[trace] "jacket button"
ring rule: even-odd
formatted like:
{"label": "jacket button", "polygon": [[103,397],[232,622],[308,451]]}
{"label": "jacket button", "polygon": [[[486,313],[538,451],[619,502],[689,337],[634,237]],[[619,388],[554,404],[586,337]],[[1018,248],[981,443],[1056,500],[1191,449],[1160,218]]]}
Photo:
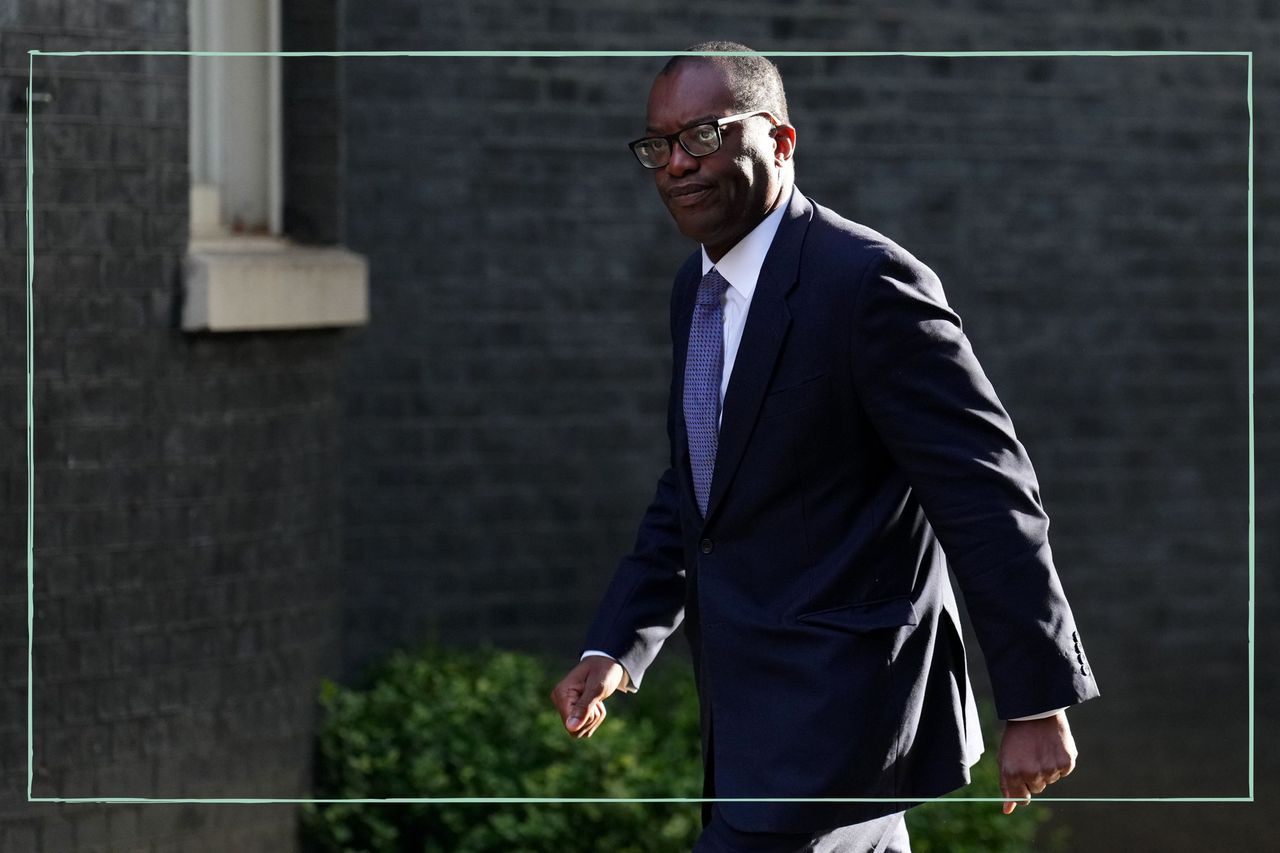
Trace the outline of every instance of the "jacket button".
{"label": "jacket button", "polygon": [[714,549],[714,544],[711,539],[707,538],[701,539],[700,549],[703,554],[711,554]]}
{"label": "jacket button", "polygon": [[1081,675],[1086,676],[1090,675],[1087,666],[1080,666]]}
{"label": "jacket button", "polygon": [[1084,654],[1077,654],[1077,659],[1079,663],[1083,666],[1085,663],[1085,659],[1083,655]]}
{"label": "jacket button", "polygon": [[1079,637],[1078,632],[1073,630],[1072,634],[1071,635],[1073,640],[1078,642],[1079,641]]}

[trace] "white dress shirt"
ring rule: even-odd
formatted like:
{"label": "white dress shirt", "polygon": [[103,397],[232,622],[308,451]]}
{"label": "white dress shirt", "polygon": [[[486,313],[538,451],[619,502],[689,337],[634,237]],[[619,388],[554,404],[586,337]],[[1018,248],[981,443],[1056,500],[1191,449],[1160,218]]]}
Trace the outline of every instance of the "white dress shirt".
{"label": "white dress shirt", "polygon": [[721,418],[723,413],[723,404],[751,302],[765,258],[776,234],[782,218],[791,201],[789,196],[786,203],[782,203],[735,245],[717,262],[713,263],[702,246],[702,273],[704,277],[714,266],[729,284],[722,301],[723,309],[723,364],[720,390]]}
{"label": "white dress shirt", "polygon": [[[720,389],[721,419],[723,415],[723,403],[742,336],[751,302],[765,258],[791,200],[790,194],[785,202],[781,203],[717,262],[713,262],[702,246],[702,275],[706,275],[714,266],[729,284],[722,301],[723,309],[723,365]],[[625,692],[636,692],[624,667],[624,677],[619,689]],[[1029,720],[1051,716],[1061,709],[1014,719]],[[581,658],[594,655],[613,658],[604,651],[586,649]]]}

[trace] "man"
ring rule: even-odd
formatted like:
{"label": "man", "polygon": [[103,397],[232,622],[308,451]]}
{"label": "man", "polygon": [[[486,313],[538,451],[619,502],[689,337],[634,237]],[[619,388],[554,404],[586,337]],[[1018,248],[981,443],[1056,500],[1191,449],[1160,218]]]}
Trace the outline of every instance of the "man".
{"label": "man", "polygon": [[[616,690],[636,690],[664,641],[683,622],[691,647],[700,702],[706,798],[807,798],[806,802],[719,802],[705,808],[697,850],[908,850],[901,800],[938,796],[964,785],[982,748],[947,564],[957,577],[988,662],[998,713],[1007,721],[999,756],[1006,814],[1073,769],[1076,753],[1064,709],[1099,694],[1052,562],[1035,474],[933,273],[889,238],[838,216],[794,189],[795,139],[778,70],[763,56],[678,56],[667,63],[650,90],[646,136],[631,145],[682,233],[702,244],[677,273],[672,298],[673,373],[667,423],[672,454],[629,556],[621,561],[587,635],[583,657],[551,694],[570,734],[588,738],[605,719],[604,700]],[[731,42],[694,45],[689,52],[750,50]],[[877,803],[828,801],[859,797],[891,800]]]}

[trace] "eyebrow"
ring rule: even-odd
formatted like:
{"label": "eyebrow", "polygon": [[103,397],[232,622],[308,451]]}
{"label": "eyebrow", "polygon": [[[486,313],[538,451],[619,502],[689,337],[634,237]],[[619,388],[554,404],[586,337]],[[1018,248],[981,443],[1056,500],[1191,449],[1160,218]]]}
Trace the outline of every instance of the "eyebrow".
{"label": "eyebrow", "polygon": [[[696,118],[681,126],[676,132],[677,133],[681,131],[698,125],[712,122],[721,117],[713,114],[709,114]],[[645,128],[645,134],[656,135],[662,135],[660,131],[649,125]]]}

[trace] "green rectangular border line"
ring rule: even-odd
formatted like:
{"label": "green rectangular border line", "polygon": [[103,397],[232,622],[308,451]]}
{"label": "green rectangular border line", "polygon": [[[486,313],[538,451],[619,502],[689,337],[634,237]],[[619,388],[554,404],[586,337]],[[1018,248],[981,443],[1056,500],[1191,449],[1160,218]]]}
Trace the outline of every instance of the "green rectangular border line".
{"label": "green rectangular border line", "polygon": [[[33,92],[35,56],[141,55],[176,56],[381,57],[395,56],[461,58],[667,57],[678,54],[699,55],[746,55],[741,51],[640,51],[504,50],[240,52],[192,51],[53,51],[29,50],[26,141],[27,186],[26,199],[27,250],[26,255],[26,392],[28,497],[27,510],[27,627],[28,631],[27,732],[27,801],[53,803],[177,803],[207,804],[330,803],[602,803],[805,802],[1007,802],[1003,797],[849,798],[699,798],[681,797],[619,798],[601,797],[555,798],[457,797],[317,799],[277,798],[32,797],[34,757],[32,727],[34,608],[33,514],[34,510],[33,343],[34,214],[33,203]],[[1169,51],[1145,50],[1047,51],[750,51],[756,55],[789,57],[908,56],[916,57],[1235,56],[1247,57],[1248,167],[1247,220],[1248,472],[1248,613],[1247,626],[1248,688],[1248,796],[1228,797],[1041,797],[1046,802],[1250,803],[1255,801],[1255,720],[1255,511],[1254,356],[1254,163],[1253,51]]]}

